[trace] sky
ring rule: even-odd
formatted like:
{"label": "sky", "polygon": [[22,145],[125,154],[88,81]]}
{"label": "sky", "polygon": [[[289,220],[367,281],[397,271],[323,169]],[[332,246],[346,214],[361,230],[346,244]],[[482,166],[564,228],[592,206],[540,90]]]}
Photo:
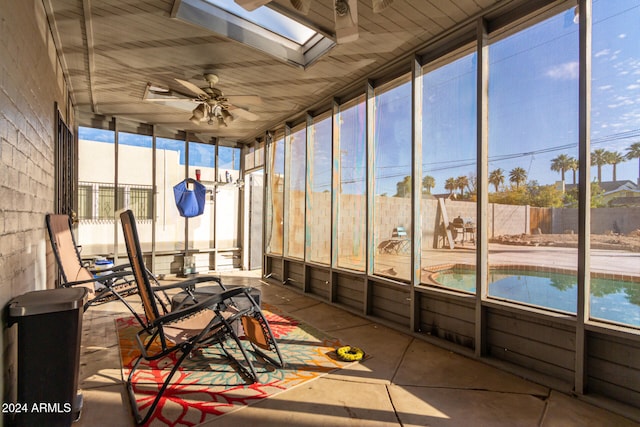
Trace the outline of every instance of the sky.
{"label": "sky", "polygon": [[[572,8],[515,34],[491,42],[489,49],[489,171],[502,168],[508,185],[508,172],[519,166],[528,171],[528,178],[542,184],[553,184],[560,179],[560,174],[550,170],[551,160],[560,154],[578,157],[578,25],[573,22],[574,12]],[[640,0],[593,0],[593,19],[591,138],[592,150],[600,148],[625,154],[628,146],[640,139]],[[432,175],[437,183],[432,193],[443,193],[446,178],[475,175],[476,152],[475,101],[476,56],[473,52],[447,64],[425,68],[423,84],[423,175]],[[376,194],[396,194],[396,184],[411,172],[410,85],[406,83],[392,89],[376,91],[374,124],[375,132],[375,154]],[[341,133],[352,140],[341,147],[345,170],[344,179],[360,176],[364,165],[364,136],[363,109],[354,108],[341,119]],[[622,162],[617,167],[617,179],[638,180],[638,160]],[[80,138],[99,140],[114,139],[110,132],[81,129]],[[315,166],[330,163],[330,150],[316,149]],[[362,192],[362,184],[350,182],[342,187],[345,192]],[[120,141],[134,145],[151,144],[140,137]],[[612,166],[603,166],[603,181],[612,180]],[[316,133],[321,140],[327,140],[327,126],[319,126]],[[191,157],[206,166],[208,154]],[[317,176],[320,186],[326,186],[327,175]],[[572,173],[568,172],[565,180],[572,183]],[[593,180],[596,176],[596,167],[590,172]]]}
{"label": "sky", "polygon": [[[529,179],[542,184],[551,184],[560,179],[560,174],[550,170],[551,160],[561,153],[577,158],[578,149],[578,25],[573,23],[574,10],[570,9],[516,34],[491,43],[489,50],[489,171],[502,168],[508,184],[508,172],[515,167],[523,167],[528,173]],[[640,27],[640,2],[636,0],[598,0],[593,3],[594,16],[593,35],[591,143],[593,150],[599,148],[624,153],[631,143],[640,141]],[[423,172],[437,178],[434,193],[443,193],[446,178],[475,174],[475,81],[476,57],[473,53],[446,65],[425,73],[424,94]],[[635,181],[638,177],[638,162],[634,160],[617,165],[617,180],[628,179]],[[612,179],[612,166],[604,166],[603,181]],[[572,183],[572,175],[569,171],[565,179]],[[595,166],[591,171],[593,179],[597,173]]]}
{"label": "sky", "polygon": [[[215,146],[208,144],[190,142],[190,166],[215,167]],[[220,164],[218,168],[240,170],[240,150],[235,148],[220,146],[218,154]],[[79,127],[79,138],[81,139],[114,144],[114,132],[107,130]],[[148,136],[121,132],[119,138],[119,144],[152,148],[152,137]],[[162,149],[176,151],[180,152],[180,164],[184,165],[185,161],[185,145],[184,141],[157,137],[156,144],[158,149]]]}

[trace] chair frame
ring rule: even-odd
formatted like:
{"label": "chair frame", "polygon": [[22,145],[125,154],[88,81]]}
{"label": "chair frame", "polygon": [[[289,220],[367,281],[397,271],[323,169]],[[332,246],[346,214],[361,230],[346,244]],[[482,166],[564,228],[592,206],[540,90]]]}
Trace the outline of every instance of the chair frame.
{"label": "chair frame", "polygon": [[[145,324],[130,304],[124,298],[137,292],[137,288],[133,280],[133,274],[130,270],[130,264],[123,264],[109,268],[112,273],[96,276],[98,271],[90,268],[82,262],[81,256],[72,229],[72,223],[69,215],[59,214],[46,214],[45,219],[50,243],[57,263],[60,280],[59,287],[67,287],[84,286],[89,288],[97,282],[105,287],[101,290],[94,290],[94,297],[89,299],[83,307],[85,311],[93,305],[97,305],[117,300],[121,301],[140,323]],[[68,232],[73,246],[78,270],[83,269],[88,271],[92,278],[84,280],[72,281],[65,270],[61,252],[56,236],[56,231]],[[65,225],[64,229],[56,229],[56,225]],[[119,291],[117,287],[126,287],[126,291]]]}
{"label": "chair frame", "polygon": [[[284,367],[284,361],[272,332],[257,303],[250,295],[251,287],[241,287],[226,289],[219,278],[210,276],[198,277],[171,284],[152,287],[145,269],[134,216],[130,209],[121,214],[121,221],[131,267],[138,286],[138,294],[141,298],[146,317],[145,325],[136,335],[136,341],[141,353],[133,365],[127,379],[127,390],[137,425],[146,423],[154,412],[172,378],[186,358],[197,348],[218,345],[229,360],[237,366],[239,373],[252,383],[257,382],[257,373],[249,355],[233,327],[234,323],[248,317],[256,319],[261,328],[262,338],[268,342],[265,349],[273,353],[274,357],[265,353],[259,348],[251,334],[245,333],[255,353],[270,363],[280,368]],[[176,351],[182,352],[174,365],[145,414],[141,414],[135,396],[132,380],[135,372],[142,360],[156,360]],[[213,313],[210,321],[199,333],[186,337],[179,343],[172,342],[165,334],[165,328],[205,310],[211,310]],[[158,294],[171,289],[181,289],[188,292],[191,297],[190,304],[169,309],[170,305],[163,302],[163,297],[158,298]],[[198,294],[195,284],[205,282],[215,282],[222,287],[222,292],[217,294]],[[234,340],[248,367],[243,366],[223,345],[230,338]],[[234,299],[241,296],[248,299],[249,305],[242,308],[236,307]],[[160,345],[160,350],[150,353],[151,345],[157,341]]]}

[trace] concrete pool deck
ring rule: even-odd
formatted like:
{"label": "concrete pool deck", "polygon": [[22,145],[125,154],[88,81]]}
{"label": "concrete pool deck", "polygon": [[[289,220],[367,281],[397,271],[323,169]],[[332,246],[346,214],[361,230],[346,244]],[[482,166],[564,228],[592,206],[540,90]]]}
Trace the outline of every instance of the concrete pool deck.
{"label": "concrete pool deck", "polygon": [[[489,264],[510,265],[532,265],[577,271],[578,263],[578,248],[547,246],[526,246],[491,243],[489,247]],[[591,249],[590,268],[592,272],[640,276],[640,252],[635,252],[599,249]],[[431,266],[436,266],[446,264],[476,264],[476,251],[473,245],[458,245],[453,249],[427,249],[422,251],[422,269],[427,269]],[[409,278],[410,266],[410,257],[406,255],[382,254],[375,254],[375,271],[391,278],[404,279]],[[422,276],[424,281],[428,283],[428,272]]]}

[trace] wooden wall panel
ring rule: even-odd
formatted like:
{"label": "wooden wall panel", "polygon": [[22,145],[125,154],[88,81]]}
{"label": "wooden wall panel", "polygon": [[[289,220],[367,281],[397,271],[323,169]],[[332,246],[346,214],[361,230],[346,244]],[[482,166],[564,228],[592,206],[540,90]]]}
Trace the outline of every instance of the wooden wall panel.
{"label": "wooden wall panel", "polygon": [[352,275],[336,273],[334,277],[335,282],[335,302],[352,308],[360,311],[364,311],[364,278]]}
{"label": "wooden wall panel", "polygon": [[419,323],[420,331],[472,349],[474,348],[474,318],[475,302],[472,297],[455,296],[430,292],[428,293],[418,293],[420,312]]}
{"label": "wooden wall panel", "polygon": [[307,267],[307,275],[306,279],[308,284],[308,289],[309,293],[316,295],[329,302],[330,297],[330,293],[329,282],[330,273],[328,269],[324,269],[319,267]]}
{"label": "wooden wall panel", "polygon": [[513,312],[492,307],[487,309],[487,334],[488,352],[490,356],[518,365],[542,374],[551,376],[564,381],[573,382],[575,359],[575,327],[566,325],[532,313],[518,312]]}
{"label": "wooden wall panel", "polygon": [[640,343],[625,339],[593,332],[588,332],[587,339],[588,356],[587,367],[587,386],[590,393],[601,394],[640,408]]}
{"label": "wooden wall panel", "polygon": [[285,270],[286,276],[285,278],[286,284],[297,289],[302,290],[304,289],[305,274],[305,267],[303,263],[289,260],[285,260]]}
{"label": "wooden wall panel", "polygon": [[264,270],[264,274],[272,279],[277,281],[282,282],[283,278],[282,263],[280,258],[266,257],[266,264]]}
{"label": "wooden wall panel", "polygon": [[371,296],[371,315],[387,320],[402,327],[409,327],[409,323],[410,303],[409,299],[410,295],[408,286],[395,286],[377,282],[373,282],[371,287],[372,291]]}

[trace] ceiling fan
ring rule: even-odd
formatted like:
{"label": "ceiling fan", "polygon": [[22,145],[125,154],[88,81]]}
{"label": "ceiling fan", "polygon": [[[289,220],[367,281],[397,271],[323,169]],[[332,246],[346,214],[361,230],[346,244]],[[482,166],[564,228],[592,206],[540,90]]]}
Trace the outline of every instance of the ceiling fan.
{"label": "ceiling fan", "polygon": [[189,120],[193,123],[198,125],[202,122],[206,122],[210,125],[217,124],[223,126],[228,126],[236,116],[252,121],[258,120],[260,116],[234,104],[249,105],[258,105],[263,102],[258,95],[224,95],[222,91],[215,86],[219,80],[218,75],[211,73],[206,73],[202,76],[209,86],[201,88],[195,84],[185,80],[175,79],[177,83],[190,91],[192,95],[148,83],[143,99],[147,101],[157,101],[173,106],[184,109],[183,102],[198,103],[192,111],[190,106],[186,108],[193,114]]}
{"label": "ceiling fan", "polygon": [[[358,17],[357,8],[358,0],[331,0],[334,4],[334,14],[336,38],[339,43],[343,43],[353,41],[358,38]],[[272,0],[235,0],[235,2],[246,10],[251,11],[270,2]],[[291,5],[297,10],[306,16],[311,6],[313,0],[290,0]],[[393,0],[371,0],[374,14],[380,12],[393,3]]]}

